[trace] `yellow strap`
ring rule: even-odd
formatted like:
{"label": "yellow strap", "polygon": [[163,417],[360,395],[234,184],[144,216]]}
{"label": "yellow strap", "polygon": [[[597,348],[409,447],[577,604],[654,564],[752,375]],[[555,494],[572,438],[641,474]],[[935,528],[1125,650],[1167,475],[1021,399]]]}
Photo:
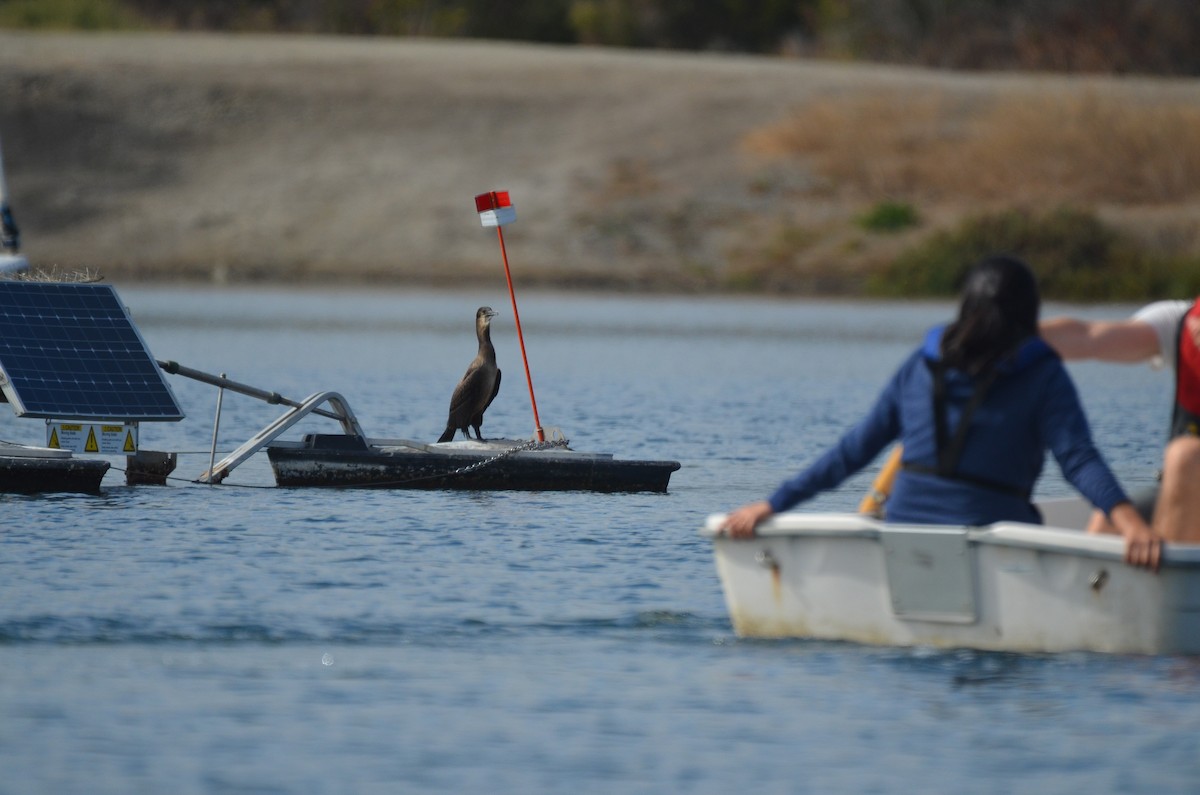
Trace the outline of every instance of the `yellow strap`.
{"label": "yellow strap", "polygon": [[889,496],[895,479],[900,468],[902,455],[902,446],[897,444],[893,448],[888,458],[873,482],[871,489],[861,502],[859,508],[859,513],[875,516],[882,516],[884,505]]}

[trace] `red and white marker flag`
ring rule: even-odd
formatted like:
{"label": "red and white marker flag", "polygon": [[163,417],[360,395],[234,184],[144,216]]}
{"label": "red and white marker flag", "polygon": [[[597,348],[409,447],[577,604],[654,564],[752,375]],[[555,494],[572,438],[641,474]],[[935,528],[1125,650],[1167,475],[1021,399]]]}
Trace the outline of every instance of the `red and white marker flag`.
{"label": "red and white marker flag", "polygon": [[475,200],[482,227],[496,227],[507,282],[513,309],[513,313],[530,395],[536,434],[539,442],[545,442],[544,431],[540,423],[531,374],[525,350],[523,334],[504,241],[502,226],[516,220],[516,213],[508,191],[492,191],[476,195]]}
{"label": "red and white marker flag", "polygon": [[475,200],[481,223],[483,227],[499,227],[512,222],[516,220],[516,210],[512,204],[508,191],[493,191],[476,195]]}

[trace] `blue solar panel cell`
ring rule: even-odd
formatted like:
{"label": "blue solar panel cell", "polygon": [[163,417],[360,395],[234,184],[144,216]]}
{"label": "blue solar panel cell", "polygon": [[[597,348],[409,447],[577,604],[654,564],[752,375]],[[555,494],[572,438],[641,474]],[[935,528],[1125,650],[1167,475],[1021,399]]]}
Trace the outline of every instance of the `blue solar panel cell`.
{"label": "blue solar panel cell", "polygon": [[19,416],[71,419],[149,420],[176,421],[185,417],[163,375],[112,286],[106,285],[0,281],[0,386]]}

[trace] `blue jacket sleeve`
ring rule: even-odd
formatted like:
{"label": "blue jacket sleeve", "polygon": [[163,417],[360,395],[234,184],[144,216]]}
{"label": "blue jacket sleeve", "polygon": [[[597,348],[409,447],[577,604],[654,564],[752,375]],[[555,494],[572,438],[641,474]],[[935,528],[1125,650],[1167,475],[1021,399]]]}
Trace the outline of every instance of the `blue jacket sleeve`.
{"label": "blue jacket sleeve", "polygon": [[1040,414],[1042,435],[1067,480],[1096,507],[1107,514],[1115,505],[1128,500],[1127,496],[1094,444],[1086,417],[1073,382],[1061,363],[1056,362],[1056,369],[1047,383],[1045,411]]}
{"label": "blue jacket sleeve", "polygon": [[866,417],[844,435],[835,446],[827,451],[808,467],[794,477],[782,483],[767,500],[775,512],[784,511],[824,491],[835,487],[870,463],[899,432],[899,392],[903,375],[915,359],[915,355],[890,380]]}

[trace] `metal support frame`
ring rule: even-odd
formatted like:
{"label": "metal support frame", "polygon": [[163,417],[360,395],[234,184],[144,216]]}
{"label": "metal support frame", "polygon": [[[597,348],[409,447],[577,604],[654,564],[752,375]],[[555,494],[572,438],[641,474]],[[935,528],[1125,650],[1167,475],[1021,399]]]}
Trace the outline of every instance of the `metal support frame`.
{"label": "metal support frame", "polygon": [[[310,414],[333,417],[339,421],[345,434],[365,438],[365,434],[344,397],[332,390],[313,394],[286,412],[200,476],[199,482],[219,483],[225,479],[233,469]],[[329,403],[330,410],[321,410],[319,406]]]}
{"label": "metal support frame", "polygon": [[[337,419],[346,435],[365,438],[365,434],[348,403],[341,394],[331,391],[314,393],[301,402],[227,378],[224,374],[219,376],[184,366],[176,362],[157,360],[159,367],[168,373],[182,376],[258,399],[272,405],[285,405],[293,407],[215,465],[210,463],[210,468],[200,475],[198,482],[218,483],[224,480],[234,468],[310,414]],[[214,450],[216,441],[216,425],[214,425]],[[320,408],[328,402],[330,409]],[[218,402],[218,423],[220,415],[220,403]]]}

